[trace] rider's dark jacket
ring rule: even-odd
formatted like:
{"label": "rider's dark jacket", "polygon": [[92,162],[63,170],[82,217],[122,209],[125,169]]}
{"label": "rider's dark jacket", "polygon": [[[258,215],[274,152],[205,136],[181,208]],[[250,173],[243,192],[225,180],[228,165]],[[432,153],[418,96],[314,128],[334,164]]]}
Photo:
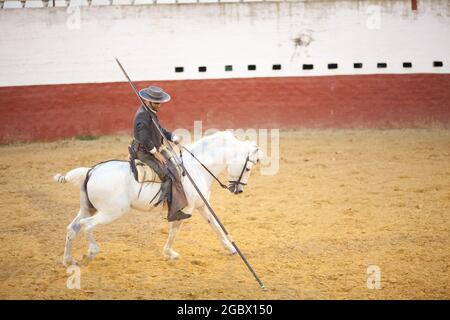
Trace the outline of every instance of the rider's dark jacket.
{"label": "rider's dark jacket", "polygon": [[172,141],[173,134],[162,127],[159,122],[157,115],[148,108],[143,106],[141,106],[137,111],[135,115],[134,122],[134,137],[136,142],[144,146],[147,152],[150,152],[155,146],[157,150],[162,144],[163,138],[159,131],[156,127],[151,118],[152,117],[155,121],[165,136],[168,140]]}

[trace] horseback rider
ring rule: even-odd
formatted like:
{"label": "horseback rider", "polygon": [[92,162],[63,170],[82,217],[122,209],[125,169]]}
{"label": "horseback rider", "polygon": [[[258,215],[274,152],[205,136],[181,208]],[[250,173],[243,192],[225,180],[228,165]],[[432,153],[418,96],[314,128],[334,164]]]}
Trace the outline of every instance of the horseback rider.
{"label": "horseback rider", "polygon": [[[163,143],[163,138],[160,132],[162,132],[167,140],[171,141],[176,144],[181,143],[181,138],[165,129],[160,125],[157,114],[162,104],[170,101],[171,97],[159,87],[151,86],[150,87],[140,90],[139,94],[145,103],[137,111],[134,118],[134,139],[131,146],[136,158],[148,165],[157,173],[162,182],[159,199],[155,206],[165,201],[168,203],[168,214],[167,218],[169,222],[188,218],[192,216],[180,210],[187,206],[187,199],[182,186],[178,172],[170,159],[170,153],[162,147]],[[157,125],[160,130],[155,126]]]}

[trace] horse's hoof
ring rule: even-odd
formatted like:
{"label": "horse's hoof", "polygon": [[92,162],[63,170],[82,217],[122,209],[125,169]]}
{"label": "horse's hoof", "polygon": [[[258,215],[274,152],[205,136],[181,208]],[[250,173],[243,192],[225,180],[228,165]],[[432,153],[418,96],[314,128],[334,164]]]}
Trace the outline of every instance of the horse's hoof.
{"label": "horse's hoof", "polygon": [[178,259],[180,255],[178,253],[174,252],[166,253],[165,251],[164,255],[165,255],[167,259],[172,260],[176,260]]}
{"label": "horse's hoof", "polygon": [[230,255],[234,255],[238,252],[237,251],[233,246],[228,246],[226,245],[225,247],[229,253]]}
{"label": "horse's hoof", "polygon": [[179,259],[180,255],[178,253],[174,253],[168,256],[169,260],[175,260]]}

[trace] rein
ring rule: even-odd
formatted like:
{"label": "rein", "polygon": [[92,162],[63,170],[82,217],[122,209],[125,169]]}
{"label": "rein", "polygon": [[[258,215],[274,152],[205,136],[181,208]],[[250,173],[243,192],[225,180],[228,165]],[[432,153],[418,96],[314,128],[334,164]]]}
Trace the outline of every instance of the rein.
{"label": "rein", "polygon": [[[249,171],[251,170],[247,168],[247,163],[250,162],[254,164],[256,164],[254,162],[250,160],[249,155],[250,157],[249,153],[247,156],[242,170],[238,179],[239,180],[233,181],[234,180],[229,180],[229,185],[228,187],[217,178],[190,150],[183,146],[181,147],[186,151],[197,161],[198,161],[201,166],[216,180],[223,189],[227,189],[233,192],[234,192],[239,185],[246,185],[246,183],[241,182],[241,180],[245,171]],[[180,152],[180,158],[182,159],[181,153],[181,149]]]}
{"label": "rein", "polygon": [[[227,189],[229,188],[219,180],[204,164],[191,152],[186,147],[182,146],[182,148],[186,151],[196,160],[197,160],[202,167],[217,181],[222,188]],[[181,154],[181,149],[180,151],[180,156]]]}

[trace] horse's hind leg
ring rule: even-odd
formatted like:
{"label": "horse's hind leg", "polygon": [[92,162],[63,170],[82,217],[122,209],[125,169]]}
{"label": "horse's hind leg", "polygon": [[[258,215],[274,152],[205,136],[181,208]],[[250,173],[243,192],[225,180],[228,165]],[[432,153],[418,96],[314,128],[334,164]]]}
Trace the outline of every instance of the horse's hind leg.
{"label": "horse's hind leg", "polygon": [[89,246],[88,253],[85,257],[88,261],[93,260],[100,250],[100,249],[96,241],[94,236],[93,231],[96,225],[103,224],[107,224],[115,220],[127,212],[129,210],[121,210],[114,213],[110,212],[99,211],[94,216],[82,219],[79,224],[84,227],[85,234],[89,242]]}
{"label": "horse's hind leg", "polygon": [[81,208],[78,213],[76,217],[74,219],[67,227],[66,241],[65,246],[63,262],[66,265],[71,265],[76,263],[76,262],[72,257],[72,249],[73,241],[76,236],[81,228],[80,224],[80,220],[84,218],[89,216],[89,211],[86,209]]}

